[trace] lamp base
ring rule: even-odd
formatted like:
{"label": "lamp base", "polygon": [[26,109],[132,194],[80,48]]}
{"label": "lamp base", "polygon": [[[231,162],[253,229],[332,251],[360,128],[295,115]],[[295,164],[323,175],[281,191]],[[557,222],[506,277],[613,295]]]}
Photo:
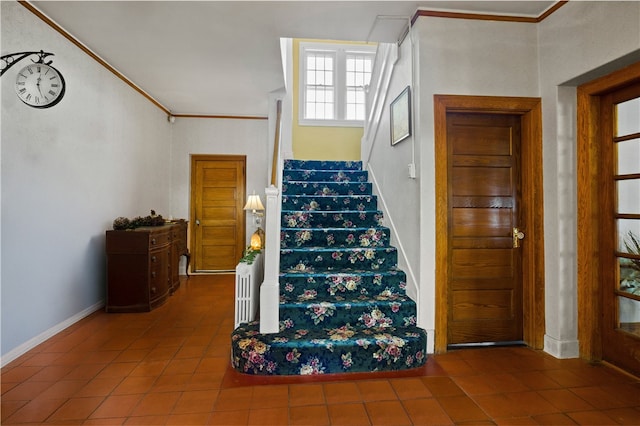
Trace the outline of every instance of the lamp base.
{"label": "lamp base", "polygon": [[251,235],[250,245],[253,250],[261,250],[264,246],[264,242],[265,234],[263,229],[258,227],[255,232]]}

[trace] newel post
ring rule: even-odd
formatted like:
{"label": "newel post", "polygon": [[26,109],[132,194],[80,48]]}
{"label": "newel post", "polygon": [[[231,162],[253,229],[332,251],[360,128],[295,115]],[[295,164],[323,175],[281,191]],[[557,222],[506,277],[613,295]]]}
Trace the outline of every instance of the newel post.
{"label": "newel post", "polygon": [[261,286],[260,293],[260,333],[265,334],[279,332],[279,271],[280,265],[280,210],[281,208],[278,188],[273,185],[265,189],[266,195],[265,238],[264,280]]}

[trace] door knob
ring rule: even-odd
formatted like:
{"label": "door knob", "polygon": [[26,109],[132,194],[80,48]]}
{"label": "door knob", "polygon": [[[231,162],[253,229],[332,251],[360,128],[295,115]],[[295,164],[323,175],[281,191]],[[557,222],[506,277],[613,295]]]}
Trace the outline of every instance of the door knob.
{"label": "door knob", "polygon": [[196,219],[196,220],[195,222],[198,227],[200,225],[200,221]]}
{"label": "door knob", "polygon": [[524,239],[525,235],[519,228],[515,227],[512,229],[513,243],[513,248],[517,248],[520,247],[520,240]]}

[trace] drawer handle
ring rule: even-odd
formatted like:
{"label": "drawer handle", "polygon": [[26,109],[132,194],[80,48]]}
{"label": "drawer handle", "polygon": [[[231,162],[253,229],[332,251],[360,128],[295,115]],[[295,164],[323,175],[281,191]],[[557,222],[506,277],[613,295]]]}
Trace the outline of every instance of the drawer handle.
{"label": "drawer handle", "polygon": [[152,271],[151,275],[154,279],[156,276],[156,272],[154,271]]}
{"label": "drawer handle", "polygon": [[156,256],[152,256],[151,259],[151,261],[155,263],[157,261]]}
{"label": "drawer handle", "polygon": [[152,287],[151,290],[151,291],[154,295],[157,291],[156,287]]}
{"label": "drawer handle", "polygon": [[151,242],[154,246],[156,243],[156,239],[154,238],[152,238]]}

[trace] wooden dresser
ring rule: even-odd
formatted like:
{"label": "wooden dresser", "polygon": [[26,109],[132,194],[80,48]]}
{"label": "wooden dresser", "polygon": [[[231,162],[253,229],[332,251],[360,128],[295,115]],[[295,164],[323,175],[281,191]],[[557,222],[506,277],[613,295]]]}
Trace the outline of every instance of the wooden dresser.
{"label": "wooden dresser", "polygon": [[142,227],[131,230],[106,230],[107,281],[106,312],[142,312],[149,311],[163,304],[167,299],[179,286],[179,260],[183,254],[189,259],[186,241],[187,221],[176,221],[163,226]]}

